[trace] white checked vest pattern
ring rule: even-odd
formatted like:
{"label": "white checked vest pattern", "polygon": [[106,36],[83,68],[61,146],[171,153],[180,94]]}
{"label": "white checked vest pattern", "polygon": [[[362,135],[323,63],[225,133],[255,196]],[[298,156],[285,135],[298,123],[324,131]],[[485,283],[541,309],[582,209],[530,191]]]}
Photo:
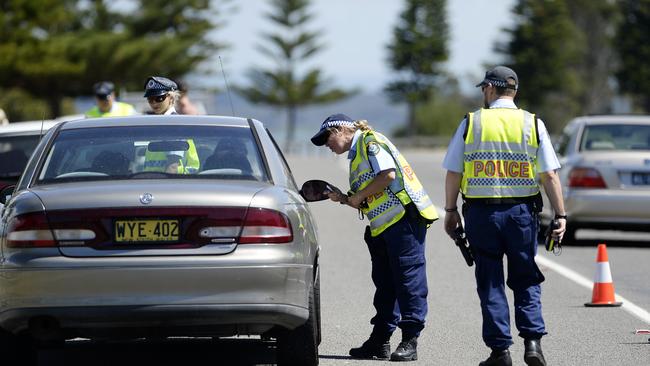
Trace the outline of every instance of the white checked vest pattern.
{"label": "white checked vest pattern", "polygon": [[467,115],[468,131],[465,140],[464,166],[463,177],[461,183],[461,191],[467,198],[495,198],[526,197],[536,195],[539,191],[536,162],[538,146],[535,115],[520,109],[493,108],[495,109],[482,109]]}
{"label": "white checked vest pattern", "polygon": [[356,145],[356,155],[350,162],[350,187],[353,192],[357,192],[367,186],[377,174],[373,170],[368,157],[367,146],[370,142],[375,142],[391,154],[396,166],[396,179],[382,192],[367,198],[368,208],[363,210],[370,222],[371,234],[374,238],[404,216],[406,205],[413,202],[423,218],[433,221],[438,218],[436,210],[429,197],[409,164],[396,148],[385,136],[373,131],[365,131],[358,139]]}

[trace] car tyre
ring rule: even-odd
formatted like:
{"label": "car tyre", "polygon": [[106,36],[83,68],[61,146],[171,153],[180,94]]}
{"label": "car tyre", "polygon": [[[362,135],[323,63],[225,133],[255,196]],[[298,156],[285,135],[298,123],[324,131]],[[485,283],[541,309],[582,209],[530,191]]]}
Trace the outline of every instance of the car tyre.
{"label": "car tyre", "polygon": [[26,335],[15,335],[0,328],[0,355],[2,355],[2,364],[21,366],[28,366],[37,365],[38,361],[38,353],[32,338]]}
{"label": "car tyre", "polygon": [[316,291],[315,284],[309,294],[309,316],[306,322],[302,325],[292,330],[285,330],[278,336],[277,355],[277,362],[278,366],[313,366],[318,365],[319,361],[318,350],[318,318],[315,295]]}
{"label": "car tyre", "polygon": [[322,340],[321,314],[320,290],[320,269],[321,268],[317,267],[316,274],[316,279],[314,285],[314,289],[315,311],[317,319],[317,345],[320,345]]}

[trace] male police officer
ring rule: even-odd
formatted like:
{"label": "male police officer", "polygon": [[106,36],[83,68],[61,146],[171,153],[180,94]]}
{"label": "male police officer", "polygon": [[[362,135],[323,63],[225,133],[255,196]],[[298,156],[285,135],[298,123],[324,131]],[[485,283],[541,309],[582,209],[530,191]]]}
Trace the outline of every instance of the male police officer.
{"label": "male police officer", "polygon": [[456,204],[458,193],[462,192],[464,202],[463,213],[465,220],[467,237],[475,256],[475,274],[483,317],[483,340],[492,351],[488,359],[480,363],[481,366],[503,365],[510,366],[512,362],[508,349],[512,343],[508,305],[504,287],[503,254],[508,258],[508,285],[514,292],[515,322],[525,346],[524,360],[529,365],[546,365],[539,340],[546,332],[541,310],[541,283],[544,279],[534,260],[537,248],[537,212],[541,207],[541,198],[537,178],[539,173],[546,193],[559,221],[559,228],[552,233],[557,239],[561,239],[566,227],[566,218],[557,170],[560,166],[543,122],[534,115],[515,106],[514,98],[519,85],[517,75],[509,67],[497,66],[487,72],[483,81],[476,86],[482,88],[485,107],[467,115],[453,137],[442,166],[447,170],[446,183],[445,230],[453,239],[455,230],[461,223]]}
{"label": "male police officer", "polygon": [[102,81],[94,84],[93,89],[97,105],[86,112],[86,117],[90,118],[95,117],[127,116],[137,114],[133,106],[129,104],[115,101],[114,84],[108,81]]}

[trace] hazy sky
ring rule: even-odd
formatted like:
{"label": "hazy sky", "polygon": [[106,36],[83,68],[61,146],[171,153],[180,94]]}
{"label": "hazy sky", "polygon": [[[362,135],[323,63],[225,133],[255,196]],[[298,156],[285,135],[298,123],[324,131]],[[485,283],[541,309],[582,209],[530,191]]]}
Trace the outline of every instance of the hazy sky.
{"label": "hazy sky", "polygon": [[[314,18],[307,28],[311,30],[322,30],[320,41],[327,47],[314,57],[313,61],[336,85],[359,87],[367,91],[380,90],[389,79],[391,71],[386,60],[388,56],[386,45],[391,41],[393,29],[405,4],[403,0],[313,0],[311,8]],[[512,24],[511,8],[515,0],[448,0],[447,5],[450,33],[450,57],[446,69],[459,77],[463,88],[471,87],[484,73],[482,62],[500,62],[499,55],[493,54],[492,49],[495,41],[504,35],[501,29]],[[217,32],[218,38],[231,43],[231,48],[222,52],[222,59],[230,82],[245,82],[244,73],[249,67],[268,65],[270,61],[255,49],[261,41],[260,34],[274,29],[270,22],[263,17],[268,8],[268,1],[258,0],[236,0],[237,11],[229,16],[225,27]]]}

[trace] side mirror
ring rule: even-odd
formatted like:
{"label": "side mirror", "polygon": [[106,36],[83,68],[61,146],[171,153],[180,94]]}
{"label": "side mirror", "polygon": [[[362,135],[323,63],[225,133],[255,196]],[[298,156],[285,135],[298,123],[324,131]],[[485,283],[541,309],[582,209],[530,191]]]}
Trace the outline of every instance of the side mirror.
{"label": "side mirror", "polygon": [[15,185],[10,185],[6,186],[0,190],[0,204],[5,205],[6,203],[11,197],[14,191],[15,187]]}
{"label": "side mirror", "polygon": [[336,187],[323,180],[309,180],[304,183],[301,188],[299,192],[302,197],[308,202],[312,202],[325,200],[329,198],[327,193],[333,192],[341,194],[343,193]]}

